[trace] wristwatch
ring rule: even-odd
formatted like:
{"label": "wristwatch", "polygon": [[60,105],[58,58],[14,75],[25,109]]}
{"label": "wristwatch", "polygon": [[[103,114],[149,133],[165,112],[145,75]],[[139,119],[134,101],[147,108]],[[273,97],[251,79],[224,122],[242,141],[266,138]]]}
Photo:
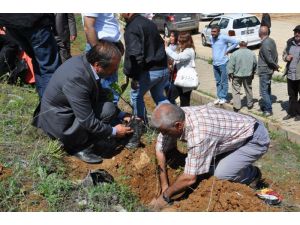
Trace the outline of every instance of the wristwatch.
{"label": "wristwatch", "polygon": [[164,192],[163,192],[162,196],[165,202],[167,202],[170,206],[173,202],[170,197],[167,197]]}

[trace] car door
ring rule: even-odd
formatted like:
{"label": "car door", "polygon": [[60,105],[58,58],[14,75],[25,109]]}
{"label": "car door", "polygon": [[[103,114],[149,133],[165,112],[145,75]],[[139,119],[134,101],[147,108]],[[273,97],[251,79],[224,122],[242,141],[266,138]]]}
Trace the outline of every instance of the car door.
{"label": "car door", "polygon": [[218,18],[214,18],[207,26],[204,33],[206,39],[208,44],[211,44],[210,40],[211,32],[211,27],[216,26],[214,25],[219,25],[219,23],[221,19],[219,16]]}

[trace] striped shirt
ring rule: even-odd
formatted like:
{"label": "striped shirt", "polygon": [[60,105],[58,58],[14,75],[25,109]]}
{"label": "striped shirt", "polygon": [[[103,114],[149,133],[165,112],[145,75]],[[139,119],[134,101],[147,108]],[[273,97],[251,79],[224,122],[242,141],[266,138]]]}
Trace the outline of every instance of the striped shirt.
{"label": "striped shirt", "polygon": [[[185,113],[185,121],[184,130],[180,140],[187,142],[188,153],[185,162],[185,168],[184,173],[192,175],[197,175],[207,173],[209,170],[211,162],[215,155],[230,151],[235,150],[244,144],[248,138],[252,136],[254,132],[254,126],[256,122],[255,118],[249,116],[236,113],[213,107],[206,105],[201,106],[187,107],[182,107]],[[177,139],[167,135],[163,135],[160,133],[157,140],[156,147],[156,151],[160,151],[165,152],[170,149],[176,147]]]}

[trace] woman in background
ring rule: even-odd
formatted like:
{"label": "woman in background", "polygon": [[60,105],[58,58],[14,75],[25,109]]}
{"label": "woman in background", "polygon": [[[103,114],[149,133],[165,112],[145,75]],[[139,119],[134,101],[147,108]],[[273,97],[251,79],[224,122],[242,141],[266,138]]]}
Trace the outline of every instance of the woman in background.
{"label": "woman in background", "polygon": [[[191,34],[188,32],[180,32],[178,38],[178,51],[173,51],[171,47],[169,46],[167,42],[165,42],[165,49],[168,56],[168,57],[174,61],[174,65],[176,66],[175,70],[176,72],[176,68],[178,72],[182,66],[187,67],[195,67],[194,61],[195,57],[195,49],[193,40]],[[170,89],[169,92],[169,96],[168,96],[171,103],[175,104],[176,97],[180,97],[180,105],[181,107],[186,106],[190,106],[190,101],[191,93],[193,89],[189,88],[182,87],[172,84]],[[173,77],[173,84],[176,77]],[[173,73],[175,76],[174,72]]]}

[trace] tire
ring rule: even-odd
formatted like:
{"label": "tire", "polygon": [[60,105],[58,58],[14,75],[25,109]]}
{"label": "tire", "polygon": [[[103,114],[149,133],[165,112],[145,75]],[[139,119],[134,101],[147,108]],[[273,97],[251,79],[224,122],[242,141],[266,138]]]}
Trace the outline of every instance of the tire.
{"label": "tire", "polygon": [[201,35],[202,43],[203,46],[208,46],[207,41],[204,35]]}
{"label": "tire", "polygon": [[170,35],[170,31],[167,25],[165,25],[164,28],[164,35],[165,37],[169,37]]}

